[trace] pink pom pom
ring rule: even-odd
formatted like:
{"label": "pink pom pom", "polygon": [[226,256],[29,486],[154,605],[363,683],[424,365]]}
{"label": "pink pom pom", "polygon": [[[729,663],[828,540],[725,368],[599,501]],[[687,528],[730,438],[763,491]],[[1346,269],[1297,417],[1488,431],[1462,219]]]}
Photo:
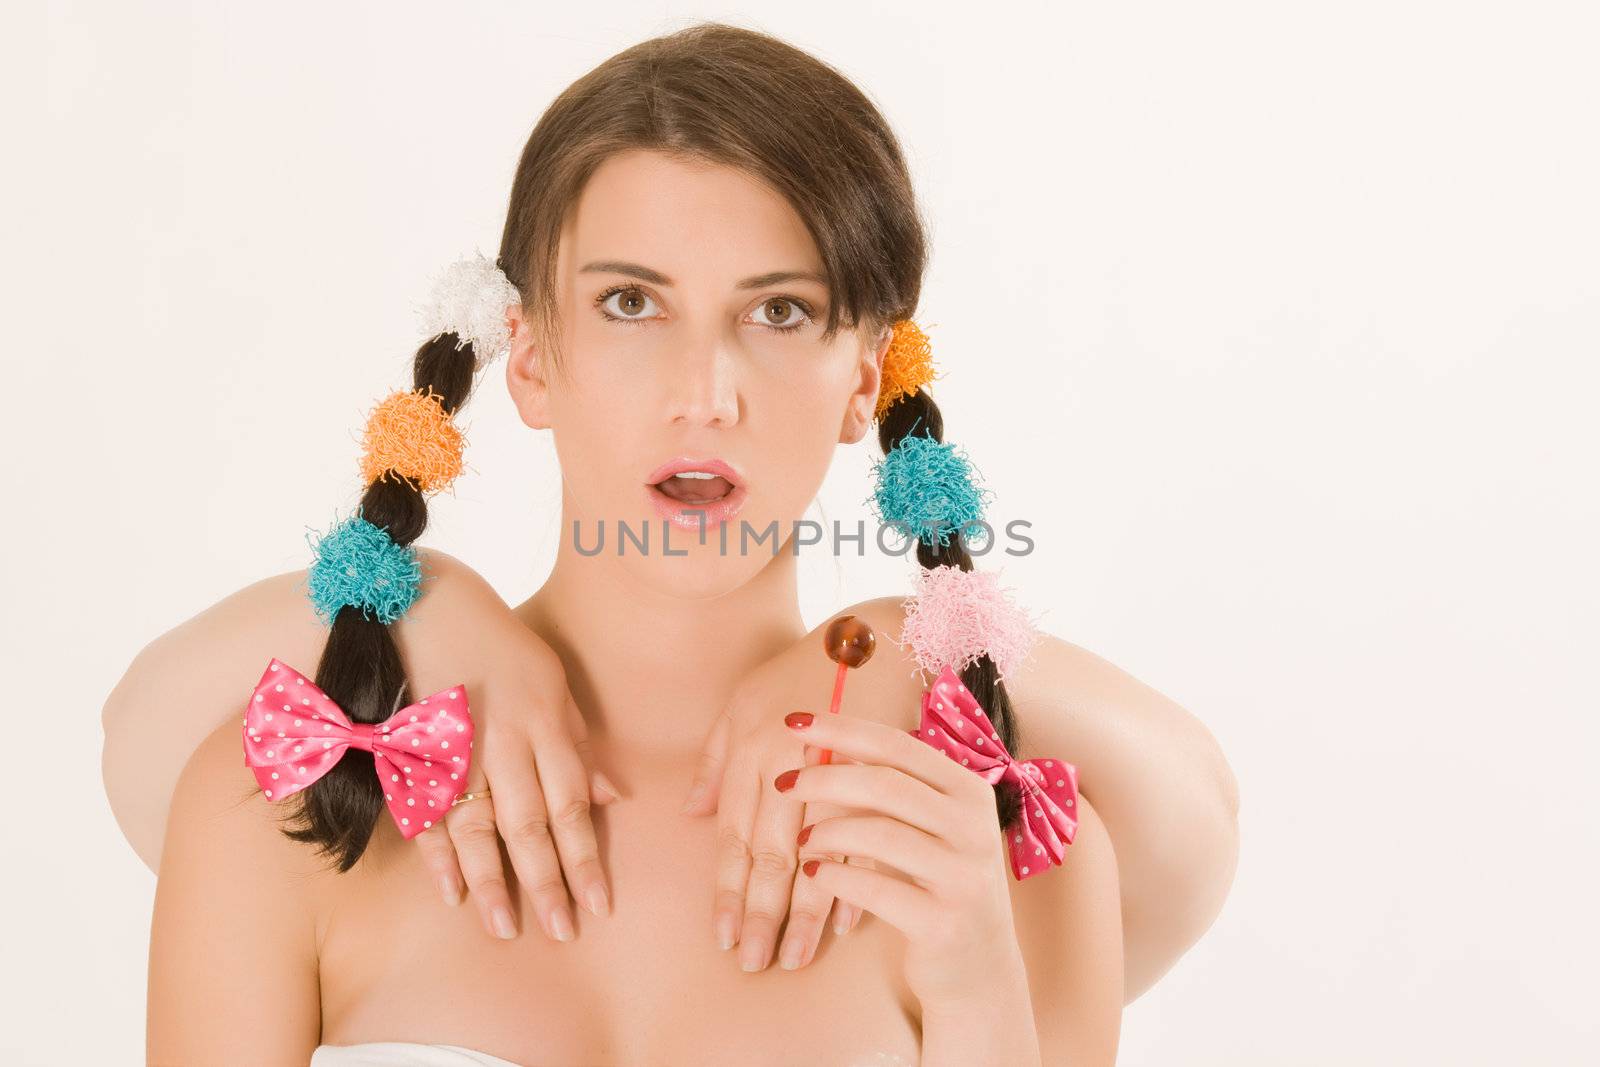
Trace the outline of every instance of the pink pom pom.
{"label": "pink pom pom", "polygon": [[987,652],[995,664],[1001,680],[1021,665],[1038,636],[1033,620],[999,587],[996,574],[979,570],[965,571],[950,564],[920,571],[916,593],[905,602],[906,611],[899,644],[910,643],[920,668],[937,675],[946,664],[959,673]]}

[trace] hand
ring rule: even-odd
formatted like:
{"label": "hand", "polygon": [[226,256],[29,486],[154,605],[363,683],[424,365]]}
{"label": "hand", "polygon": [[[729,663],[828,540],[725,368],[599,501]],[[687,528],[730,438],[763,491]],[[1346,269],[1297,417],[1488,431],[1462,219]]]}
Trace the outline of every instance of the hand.
{"label": "hand", "polygon": [[[847,756],[858,762],[793,768],[776,777],[773,785],[789,802],[829,802],[851,810],[810,824],[801,831],[804,875],[832,894],[886,920],[907,936],[906,983],[924,1005],[958,1004],[971,994],[973,975],[1016,972],[1022,956],[1014,928],[1006,866],[994,789],[982,778],[908,732],[870,720],[843,715],[796,712],[785,717],[785,724],[808,745]],[[842,864],[815,853],[843,852],[891,866],[903,874]]]}
{"label": "hand", "polygon": [[[797,833],[804,819],[818,820],[845,811],[827,804],[801,805],[787,802],[767,785],[775,773],[804,759],[814,762],[821,748],[809,749],[772,713],[737,712],[731,707],[722,711],[708,733],[699,767],[683,813],[693,815],[718,814],[714,931],[722,949],[739,944],[742,969],[757,972],[768,965],[782,925],[787,920],[781,959],[786,970],[804,966],[813,958],[831,909],[836,935],[848,932],[860,918],[860,909],[835,897],[813,878],[795,878],[798,864]],[[835,860],[865,866],[869,860],[838,854]]]}
{"label": "hand", "polygon": [[479,911],[484,928],[493,936],[512,939],[518,932],[499,845],[502,837],[520,885],[528,891],[541,926],[552,940],[570,940],[575,933],[567,889],[597,917],[609,913],[609,897],[590,816],[591,804],[605,804],[621,795],[600,772],[587,770],[590,749],[586,726],[568,690],[564,669],[559,657],[496,597],[486,613],[473,614],[473,655],[480,661],[482,679],[472,701],[476,740],[469,774],[461,792],[492,790],[491,796],[455,804],[442,822],[413,839],[448,904],[459,903],[464,881]]}

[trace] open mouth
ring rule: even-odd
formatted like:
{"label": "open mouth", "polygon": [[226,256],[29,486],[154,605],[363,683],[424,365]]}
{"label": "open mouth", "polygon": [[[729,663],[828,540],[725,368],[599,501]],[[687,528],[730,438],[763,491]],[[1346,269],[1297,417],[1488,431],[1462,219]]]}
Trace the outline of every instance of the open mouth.
{"label": "open mouth", "polygon": [[705,505],[722,500],[729,496],[736,487],[725,477],[707,472],[684,471],[671,476],[655,484],[654,489],[672,500],[689,505]]}
{"label": "open mouth", "polygon": [[680,457],[660,466],[648,476],[646,491],[657,514],[680,526],[691,528],[715,525],[728,521],[740,511],[748,495],[738,472],[722,460]]}

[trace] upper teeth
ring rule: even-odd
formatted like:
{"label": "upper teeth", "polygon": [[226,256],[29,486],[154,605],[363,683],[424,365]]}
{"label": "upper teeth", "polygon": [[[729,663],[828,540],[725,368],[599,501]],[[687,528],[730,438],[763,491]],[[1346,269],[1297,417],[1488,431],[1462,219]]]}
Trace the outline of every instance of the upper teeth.
{"label": "upper teeth", "polygon": [[710,479],[717,476],[713,474],[699,471],[681,471],[676,474],[677,477],[704,479]]}

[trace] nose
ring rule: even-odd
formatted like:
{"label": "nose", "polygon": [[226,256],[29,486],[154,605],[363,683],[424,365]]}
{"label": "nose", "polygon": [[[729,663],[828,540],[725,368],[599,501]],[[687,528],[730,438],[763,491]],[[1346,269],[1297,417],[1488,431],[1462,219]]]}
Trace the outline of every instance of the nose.
{"label": "nose", "polygon": [[734,354],[721,344],[709,343],[687,353],[673,364],[674,372],[668,385],[669,405],[669,422],[694,426],[730,427],[739,420],[739,400],[736,377],[737,369]]}

